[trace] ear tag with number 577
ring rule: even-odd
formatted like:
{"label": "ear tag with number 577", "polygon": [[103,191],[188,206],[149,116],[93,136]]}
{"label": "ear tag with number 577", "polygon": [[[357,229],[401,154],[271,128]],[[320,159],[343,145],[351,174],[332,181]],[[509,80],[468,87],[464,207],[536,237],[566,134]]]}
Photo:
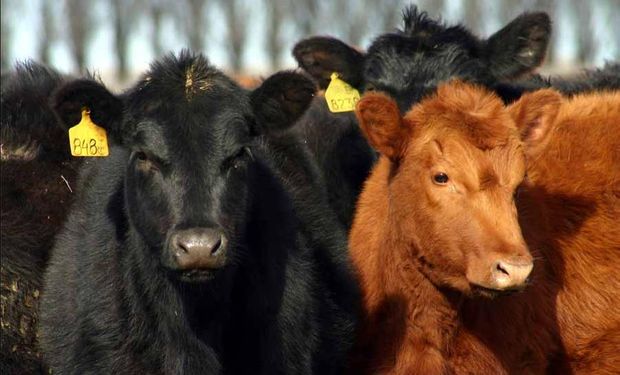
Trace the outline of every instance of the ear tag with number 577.
{"label": "ear tag with number 577", "polygon": [[105,157],[109,155],[106,130],[93,123],[90,117],[90,112],[87,108],[83,108],[81,121],[76,125],[69,129],[69,135],[71,154],[76,157]]}
{"label": "ear tag with number 577", "polygon": [[339,78],[337,73],[332,73],[330,83],[327,88],[324,95],[326,99],[330,112],[344,112],[353,111],[357,102],[359,101],[360,95],[357,90]]}

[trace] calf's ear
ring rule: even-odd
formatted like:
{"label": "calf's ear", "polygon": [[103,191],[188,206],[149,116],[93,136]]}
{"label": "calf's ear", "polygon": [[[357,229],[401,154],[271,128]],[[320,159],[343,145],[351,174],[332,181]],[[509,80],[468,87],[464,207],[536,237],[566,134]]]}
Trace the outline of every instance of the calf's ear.
{"label": "calf's ear", "polygon": [[542,64],[545,57],[551,31],[551,22],[549,16],[541,11],[536,13],[523,13],[489,38],[486,42],[484,49],[484,55],[487,60],[491,72],[496,79],[512,79],[531,72]]}
{"label": "calf's ear", "polygon": [[515,122],[520,133],[521,138],[528,149],[541,143],[549,133],[551,127],[559,111],[563,98],[561,94],[554,90],[549,89],[545,89],[525,94],[517,101],[508,107],[509,113]]}
{"label": "calf's ear", "polygon": [[101,83],[88,79],[79,79],[70,82],[58,88],[51,97],[51,105],[53,109],[63,125],[68,129],[76,125],[80,122],[82,115],[82,109],[87,108],[90,112],[91,121],[100,127],[105,129],[108,134],[115,142],[120,143],[122,139],[121,132],[121,121],[123,109],[123,101],[107,90]]}
{"label": "calf's ear", "polygon": [[293,49],[293,55],[300,67],[312,76],[318,82],[321,89],[326,89],[330,82],[331,73],[338,73],[339,77],[346,82],[361,91],[363,84],[363,70],[364,54],[358,51],[352,47],[337,39],[328,37],[312,37],[298,42]]}
{"label": "calf's ear", "polygon": [[256,89],[250,95],[250,102],[255,116],[258,129],[255,129],[257,133],[267,133],[273,131],[283,130],[289,127],[303,114],[310,104],[316,92],[315,84],[307,77],[299,73],[288,71],[274,74],[266,80]]}
{"label": "calf's ear", "polygon": [[355,112],[362,131],[372,146],[383,155],[393,160],[397,160],[401,157],[407,138],[407,128],[402,120],[398,106],[395,100],[382,93],[376,92],[372,92],[364,95],[357,104]]}

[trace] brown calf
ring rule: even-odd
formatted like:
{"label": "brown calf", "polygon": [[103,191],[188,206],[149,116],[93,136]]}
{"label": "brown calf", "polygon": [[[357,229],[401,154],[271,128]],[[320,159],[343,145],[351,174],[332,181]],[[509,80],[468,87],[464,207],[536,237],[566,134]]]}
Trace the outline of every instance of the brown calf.
{"label": "brown calf", "polygon": [[[620,310],[620,276],[620,230],[617,222],[620,217],[620,94],[582,96],[568,101],[550,89],[529,94],[507,109],[495,95],[479,87],[455,82],[441,86],[435,95],[422,102],[401,118],[395,101],[380,93],[367,94],[358,104],[357,115],[364,134],[382,155],[368,180],[360,197],[350,237],[351,255],[358,272],[364,295],[364,314],[353,362],[355,373],[438,374],[472,374],[617,373],[620,369]],[[514,200],[520,184],[519,215]],[[522,292],[510,295],[506,292],[520,289],[529,284]]]}

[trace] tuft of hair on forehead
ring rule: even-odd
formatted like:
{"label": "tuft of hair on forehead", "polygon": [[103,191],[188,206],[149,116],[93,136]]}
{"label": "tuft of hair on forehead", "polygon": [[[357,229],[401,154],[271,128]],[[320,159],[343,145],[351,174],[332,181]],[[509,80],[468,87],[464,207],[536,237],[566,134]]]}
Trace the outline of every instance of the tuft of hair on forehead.
{"label": "tuft of hair on forehead", "polygon": [[216,85],[226,84],[232,87],[235,86],[234,82],[217,69],[211,65],[206,57],[198,53],[193,53],[188,50],[182,50],[179,55],[170,54],[152,63],[148,73],[144,75],[141,82],[141,86],[147,87],[156,87],[164,92],[176,91],[180,89],[185,99],[189,101],[201,92],[205,92],[210,90]]}
{"label": "tuft of hair on forehead", "polygon": [[514,123],[509,116],[501,99],[493,92],[482,86],[457,80],[453,80],[439,86],[435,94],[425,99],[412,109],[411,114],[422,124],[426,123],[436,128],[440,131],[449,129],[457,131],[476,147],[483,150],[496,148],[507,144],[511,138],[516,138],[518,134]]}
{"label": "tuft of hair on forehead", "polygon": [[441,22],[430,18],[427,12],[419,11],[416,5],[410,5],[403,10],[403,22],[404,26],[403,33],[408,36],[423,36],[423,35],[436,33],[442,31],[444,27]]}

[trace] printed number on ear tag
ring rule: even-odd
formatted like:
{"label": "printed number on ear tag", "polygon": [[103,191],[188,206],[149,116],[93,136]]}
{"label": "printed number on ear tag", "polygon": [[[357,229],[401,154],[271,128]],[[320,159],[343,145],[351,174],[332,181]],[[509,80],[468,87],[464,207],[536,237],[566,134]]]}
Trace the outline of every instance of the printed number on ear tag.
{"label": "printed number on ear tag", "polygon": [[325,96],[330,112],[344,112],[353,111],[357,102],[359,101],[360,95],[357,90],[339,78],[337,73],[332,73],[330,83],[325,92]]}
{"label": "printed number on ear tag", "polygon": [[93,123],[90,117],[90,111],[85,108],[82,111],[82,117],[79,123],[69,129],[70,148],[72,156],[79,157],[105,157],[109,155],[109,151],[107,141],[107,135],[105,129],[102,128]]}

